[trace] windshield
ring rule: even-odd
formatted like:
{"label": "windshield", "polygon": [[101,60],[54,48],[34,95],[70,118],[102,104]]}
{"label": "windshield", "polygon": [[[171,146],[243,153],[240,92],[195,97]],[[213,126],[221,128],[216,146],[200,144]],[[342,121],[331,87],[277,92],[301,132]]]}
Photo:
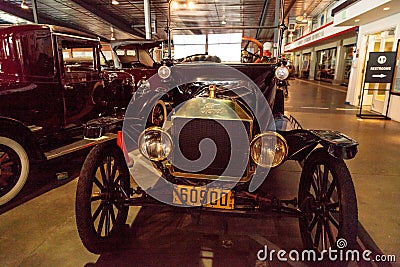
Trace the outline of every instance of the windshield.
{"label": "windshield", "polygon": [[140,47],[127,48],[121,47],[116,50],[117,55],[124,67],[153,67],[155,61],[153,59],[150,54],[147,50]]}
{"label": "windshield", "polygon": [[102,55],[100,58],[100,63],[102,68],[107,68],[122,69],[122,66],[120,61],[118,57],[112,49],[110,45],[106,43],[102,43],[101,49],[101,53]]}

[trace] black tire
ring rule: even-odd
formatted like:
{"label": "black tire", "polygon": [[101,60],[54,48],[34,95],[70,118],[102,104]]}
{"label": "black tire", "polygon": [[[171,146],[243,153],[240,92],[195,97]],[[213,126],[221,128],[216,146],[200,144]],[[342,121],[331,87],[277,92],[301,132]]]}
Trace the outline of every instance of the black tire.
{"label": "black tire", "polygon": [[104,143],[97,146],[91,150],[86,159],[81,170],[78,182],[76,194],[76,221],[79,234],[83,244],[90,252],[98,254],[113,251],[119,248],[123,242],[122,235],[125,229],[129,206],[124,205],[124,201],[128,196],[130,188],[130,176],[128,168],[126,164],[122,150],[115,143]]}
{"label": "black tire", "polygon": [[[300,230],[303,244],[306,249],[313,249],[319,252],[330,247],[344,249],[353,249],[356,245],[356,241],[358,226],[358,216],[356,196],[353,183],[349,172],[343,160],[332,157],[324,148],[318,148],[311,153],[305,162],[300,181],[298,197],[301,208],[304,214],[299,219]],[[340,245],[336,243],[342,242]]]}
{"label": "black tire", "polygon": [[25,149],[20,143],[19,141],[5,136],[0,136],[0,206],[5,204],[11,200],[21,191],[25,184],[29,175],[30,169],[30,162],[27,151]]}

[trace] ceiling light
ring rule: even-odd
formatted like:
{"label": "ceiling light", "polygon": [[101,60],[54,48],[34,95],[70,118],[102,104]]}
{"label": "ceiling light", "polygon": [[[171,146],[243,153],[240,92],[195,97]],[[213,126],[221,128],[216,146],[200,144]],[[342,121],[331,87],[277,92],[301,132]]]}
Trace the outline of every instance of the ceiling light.
{"label": "ceiling light", "polygon": [[387,7],[383,8],[384,11],[386,11],[390,10],[390,7]]}
{"label": "ceiling light", "polygon": [[24,9],[29,9],[29,6],[27,5],[25,0],[23,0],[21,3],[21,8]]}
{"label": "ceiling light", "polygon": [[359,22],[361,20],[359,19],[355,19],[354,22]]}
{"label": "ceiling light", "polygon": [[119,5],[119,2],[116,0],[112,0],[111,3],[113,5]]}
{"label": "ceiling light", "polygon": [[195,3],[191,1],[188,1],[187,5],[188,9],[194,9],[195,7]]}
{"label": "ceiling light", "polygon": [[227,17],[223,16],[223,20],[221,22],[222,25],[226,25],[227,23],[226,18]]}
{"label": "ceiling light", "polygon": [[169,4],[171,4],[171,8],[174,9],[179,9],[179,4],[175,1],[173,1]]}
{"label": "ceiling light", "polygon": [[302,22],[308,22],[307,18],[307,14],[305,12],[303,16]]}

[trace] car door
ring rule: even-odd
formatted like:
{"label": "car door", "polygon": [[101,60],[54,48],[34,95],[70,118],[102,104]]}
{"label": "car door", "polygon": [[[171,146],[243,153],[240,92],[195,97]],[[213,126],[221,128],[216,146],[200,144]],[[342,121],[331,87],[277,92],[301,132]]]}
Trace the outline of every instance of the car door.
{"label": "car door", "polygon": [[68,36],[58,36],[57,42],[59,49],[61,79],[61,83],[63,88],[64,104],[64,127],[67,128],[79,126],[88,120],[97,116],[98,112],[95,97],[97,90],[101,90],[103,84],[100,76],[99,57],[99,44],[97,40],[86,39],[82,38],[75,38]]}

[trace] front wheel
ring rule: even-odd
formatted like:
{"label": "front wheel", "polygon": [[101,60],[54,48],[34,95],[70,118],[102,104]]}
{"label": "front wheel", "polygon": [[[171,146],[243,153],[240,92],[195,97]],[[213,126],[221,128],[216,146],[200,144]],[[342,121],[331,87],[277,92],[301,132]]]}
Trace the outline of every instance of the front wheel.
{"label": "front wheel", "polygon": [[303,244],[306,249],[313,249],[319,252],[330,248],[349,249],[354,248],[356,244],[358,221],[358,217],[356,196],[353,183],[349,172],[343,160],[332,157],[324,148],[318,148],[312,152],[305,162],[300,181],[298,197],[303,216],[299,218],[299,225]]}
{"label": "front wheel", "polygon": [[94,147],[87,157],[82,167],[78,182],[76,194],[76,221],[79,234],[83,244],[90,251],[97,254],[118,249],[122,244],[121,239],[127,218],[129,206],[124,205],[124,200],[128,198],[130,187],[130,175],[121,149],[115,143],[104,143]]}
{"label": "front wheel", "polygon": [[25,149],[17,141],[4,136],[0,136],[0,206],[8,202],[12,199],[21,191],[25,184],[27,180],[29,173],[30,167],[30,163],[28,155]]}
{"label": "front wheel", "polygon": [[167,111],[165,103],[161,100],[158,100],[155,104],[152,110],[148,120],[147,127],[152,126],[157,126],[162,128],[164,125],[167,118]]}

